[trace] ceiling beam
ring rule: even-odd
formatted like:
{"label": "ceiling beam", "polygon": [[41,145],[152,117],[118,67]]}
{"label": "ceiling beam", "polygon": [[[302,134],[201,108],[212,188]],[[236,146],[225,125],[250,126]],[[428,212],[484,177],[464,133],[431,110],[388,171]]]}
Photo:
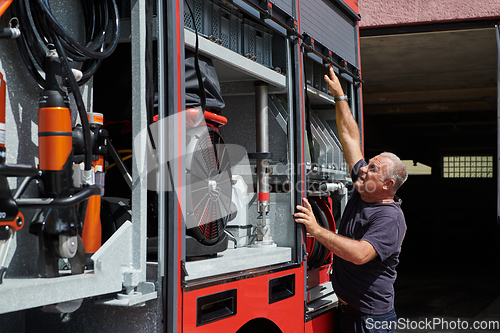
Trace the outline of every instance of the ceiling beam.
{"label": "ceiling beam", "polygon": [[409,102],[414,103],[418,103],[441,102],[445,101],[452,102],[487,99],[492,97],[496,98],[497,90],[497,86],[492,86],[488,87],[479,88],[459,89],[440,90],[420,91],[395,92],[373,93],[363,93],[363,101],[364,105],[387,104],[405,104]]}
{"label": "ceiling beam", "polygon": [[491,104],[485,101],[466,101],[462,102],[442,102],[426,103],[404,104],[394,104],[388,105],[384,104],[370,105],[364,105],[363,111],[365,115],[375,115],[406,114],[434,113],[451,112],[469,112],[489,110],[496,110]]}

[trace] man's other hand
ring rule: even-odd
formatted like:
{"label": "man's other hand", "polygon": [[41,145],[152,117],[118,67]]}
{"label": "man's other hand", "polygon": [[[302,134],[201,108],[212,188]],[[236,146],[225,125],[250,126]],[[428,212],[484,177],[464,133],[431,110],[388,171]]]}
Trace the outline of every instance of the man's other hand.
{"label": "man's other hand", "polygon": [[340,82],[334,71],[332,66],[330,64],[329,67],[329,76],[325,74],[324,77],[325,82],[328,84],[329,89],[332,94],[336,97],[344,96],[344,93]]}
{"label": "man's other hand", "polygon": [[317,222],[311,206],[307,199],[303,197],[303,206],[297,205],[296,208],[300,211],[294,214],[296,223],[301,223],[305,225],[307,230],[311,235],[315,235],[319,230],[321,228]]}

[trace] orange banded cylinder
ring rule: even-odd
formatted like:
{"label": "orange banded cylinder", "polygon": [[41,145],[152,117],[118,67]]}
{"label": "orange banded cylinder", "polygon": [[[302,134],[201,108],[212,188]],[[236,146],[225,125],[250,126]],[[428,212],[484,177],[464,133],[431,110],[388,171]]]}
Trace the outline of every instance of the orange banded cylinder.
{"label": "orange banded cylinder", "polygon": [[67,163],[72,151],[72,138],[71,113],[69,108],[61,107],[48,107],[39,109],[38,117],[39,155],[39,166],[40,170],[47,170],[56,171],[63,170],[63,166]]}
{"label": "orange banded cylinder", "polygon": [[95,196],[91,196],[88,200],[84,224],[82,235],[82,240],[84,244],[86,254],[87,253],[94,253],[100,248],[102,240],[102,232],[100,216],[101,196],[97,195]]}
{"label": "orange banded cylinder", "polygon": [[[90,197],[88,201],[82,235],[82,240],[84,244],[86,253],[95,253],[100,247],[102,243],[102,229],[100,215],[101,201],[101,197],[104,193],[104,183],[98,180],[99,177],[104,177],[104,156],[99,155],[97,160],[92,161],[96,183],[95,185],[99,185],[101,189],[101,196],[94,196]],[[101,127],[103,123],[103,116],[99,113],[88,113],[89,122],[92,127]]]}

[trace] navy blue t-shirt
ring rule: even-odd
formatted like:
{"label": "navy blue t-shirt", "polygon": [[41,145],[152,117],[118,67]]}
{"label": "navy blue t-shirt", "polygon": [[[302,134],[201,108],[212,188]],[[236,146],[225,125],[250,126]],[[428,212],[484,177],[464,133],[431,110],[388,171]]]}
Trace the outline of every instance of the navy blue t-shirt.
{"label": "navy blue t-shirt", "polygon": [[[383,314],[393,309],[394,293],[393,285],[397,275],[396,270],[403,240],[406,230],[405,218],[401,209],[401,200],[395,196],[394,203],[368,203],[363,201],[358,192],[354,190],[348,202],[338,230],[339,234],[355,240],[365,240],[373,246],[378,254],[376,258],[362,265],[357,265],[335,256],[333,263],[332,281],[334,289],[338,297],[363,313],[372,314]],[[359,176],[359,169],[367,164],[364,160],[360,160],[355,165],[352,172],[353,183]]]}

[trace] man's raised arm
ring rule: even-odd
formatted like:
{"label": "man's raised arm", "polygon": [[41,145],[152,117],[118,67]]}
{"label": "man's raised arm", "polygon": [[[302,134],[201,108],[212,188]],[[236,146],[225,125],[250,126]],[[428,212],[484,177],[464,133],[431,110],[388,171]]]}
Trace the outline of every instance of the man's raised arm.
{"label": "man's raised arm", "polygon": [[[336,121],[341,143],[343,148],[346,161],[350,172],[356,162],[363,158],[361,147],[361,141],[359,129],[351,111],[347,100],[340,100],[335,103],[336,117]],[[334,97],[338,97],[345,96],[340,82],[335,74],[332,65],[329,68],[329,76],[325,74],[324,78],[330,90]]]}

